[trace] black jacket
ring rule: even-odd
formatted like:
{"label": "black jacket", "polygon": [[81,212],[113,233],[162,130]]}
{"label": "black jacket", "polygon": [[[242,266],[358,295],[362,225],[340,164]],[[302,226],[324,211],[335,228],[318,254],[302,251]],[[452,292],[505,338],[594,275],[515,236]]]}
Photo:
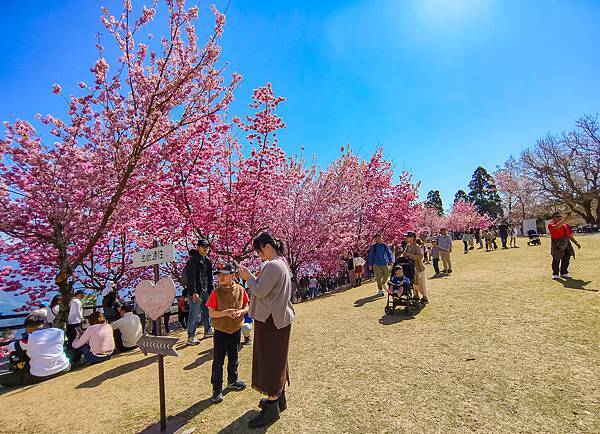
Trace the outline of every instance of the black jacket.
{"label": "black jacket", "polygon": [[195,249],[186,263],[185,269],[186,275],[186,279],[188,283],[188,295],[195,293],[202,295],[202,293],[210,294],[213,289],[213,272],[212,263],[208,257],[200,255]]}

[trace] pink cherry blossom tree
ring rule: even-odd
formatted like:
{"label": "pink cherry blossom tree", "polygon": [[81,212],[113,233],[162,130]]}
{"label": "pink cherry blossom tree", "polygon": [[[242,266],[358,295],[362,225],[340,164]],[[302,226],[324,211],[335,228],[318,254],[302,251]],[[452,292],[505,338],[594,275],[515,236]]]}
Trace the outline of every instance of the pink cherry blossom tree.
{"label": "pink cherry blossom tree", "polygon": [[446,225],[450,230],[457,231],[464,231],[470,228],[487,228],[493,224],[493,220],[486,214],[480,214],[472,203],[463,201],[456,201],[454,204],[446,220]]}
{"label": "pink cherry blossom tree", "polygon": [[[59,85],[54,85],[53,92],[64,97],[69,111],[65,120],[54,116],[36,116],[48,133],[39,133],[30,122],[19,120],[12,124],[5,123],[4,139],[0,140],[0,233],[0,258],[12,264],[0,276],[2,287],[29,296],[29,304],[37,305],[49,289],[58,288],[63,297],[57,323],[64,324],[73,289],[74,276],[90,258],[91,253],[102,254],[95,246],[114,229],[116,214],[125,215],[147,208],[152,198],[152,185],[172,156],[178,154],[186,134],[196,134],[198,125],[217,121],[218,114],[225,110],[232,99],[239,76],[226,83],[218,63],[220,52],[219,41],[226,18],[215,9],[215,26],[206,43],[199,46],[195,26],[198,15],[198,7],[186,8],[183,0],[166,0],[169,13],[167,34],[154,48],[147,35],[140,35],[156,13],[155,7],[145,8],[135,18],[130,2],[126,0],[123,12],[115,16],[103,9],[102,21],[118,50],[115,60],[106,59],[102,41],[98,41],[99,56],[91,70],[94,75],[93,85],[79,83],[83,96],[66,96]],[[54,142],[47,140],[48,135],[54,135]]]}

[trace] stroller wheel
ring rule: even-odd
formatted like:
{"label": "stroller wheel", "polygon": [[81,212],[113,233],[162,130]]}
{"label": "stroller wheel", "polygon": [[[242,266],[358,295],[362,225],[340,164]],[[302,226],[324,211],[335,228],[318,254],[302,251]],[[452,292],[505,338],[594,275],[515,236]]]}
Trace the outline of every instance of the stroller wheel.
{"label": "stroller wheel", "polygon": [[393,315],[394,312],[394,308],[390,306],[386,306],[384,310],[387,315]]}

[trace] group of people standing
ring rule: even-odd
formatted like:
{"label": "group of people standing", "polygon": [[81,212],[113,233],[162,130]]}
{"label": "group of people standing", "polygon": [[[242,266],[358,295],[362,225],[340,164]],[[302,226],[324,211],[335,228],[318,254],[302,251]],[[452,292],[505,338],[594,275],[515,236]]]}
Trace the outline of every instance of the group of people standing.
{"label": "group of people standing", "polygon": [[496,241],[498,237],[501,239],[501,249],[517,248],[517,231],[513,224],[504,221],[497,226],[493,226],[484,229],[478,228],[470,228],[462,233],[461,239],[464,245],[464,252],[466,255],[469,251],[474,249],[474,245],[478,243],[478,249],[482,249],[485,247],[486,252],[498,250],[499,247]]}
{"label": "group of people standing", "polygon": [[[295,317],[295,312],[291,301],[293,292],[291,271],[286,260],[283,242],[265,232],[253,239],[253,248],[262,261],[260,268],[256,273],[234,262],[219,265],[215,270],[208,256],[209,242],[199,239],[196,250],[192,251],[184,269],[184,282],[189,300],[188,333],[188,344],[195,345],[199,342],[195,336],[196,322],[201,321],[204,326],[205,337],[212,335],[214,348],[211,381],[213,390],[212,403],[223,402],[223,367],[227,356],[227,388],[240,391],[247,387],[238,375],[240,340],[248,317],[253,321],[254,337],[252,364],[252,387],[265,395],[259,402],[260,413],[249,421],[250,428],[259,428],[276,421],[287,407],[285,388],[289,381],[288,353],[290,341],[291,325]],[[217,285],[213,285],[213,275],[217,280]]]}

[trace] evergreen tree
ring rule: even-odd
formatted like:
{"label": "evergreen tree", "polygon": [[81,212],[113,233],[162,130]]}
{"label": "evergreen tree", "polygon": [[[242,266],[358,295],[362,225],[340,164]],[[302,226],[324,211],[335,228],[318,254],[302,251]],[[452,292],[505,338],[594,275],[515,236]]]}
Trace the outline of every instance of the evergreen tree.
{"label": "evergreen tree", "polygon": [[464,190],[460,189],[455,193],[454,204],[455,204],[460,201],[465,202],[470,202],[470,200],[467,194]]}
{"label": "evergreen tree", "polygon": [[432,190],[428,192],[427,197],[425,204],[426,207],[436,209],[439,215],[444,215],[443,205],[441,197],[439,190]]}
{"label": "evergreen tree", "polygon": [[503,216],[503,211],[501,205],[502,201],[496,187],[494,178],[489,174],[485,168],[479,166],[474,172],[471,180],[469,184],[470,191],[468,195],[469,201],[473,203],[477,209],[481,214],[486,213],[494,219]]}

